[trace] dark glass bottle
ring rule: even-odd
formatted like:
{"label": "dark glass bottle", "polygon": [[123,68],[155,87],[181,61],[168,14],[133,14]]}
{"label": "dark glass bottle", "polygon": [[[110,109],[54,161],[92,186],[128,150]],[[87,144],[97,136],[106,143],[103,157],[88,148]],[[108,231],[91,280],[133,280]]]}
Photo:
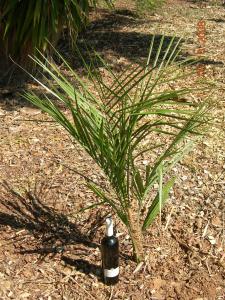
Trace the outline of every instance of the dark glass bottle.
{"label": "dark glass bottle", "polygon": [[102,264],[103,277],[105,284],[109,285],[113,285],[117,283],[119,279],[119,245],[118,238],[114,236],[113,229],[113,222],[111,218],[107,218],[106,221],[106,235],[102,240],[101,244]]}

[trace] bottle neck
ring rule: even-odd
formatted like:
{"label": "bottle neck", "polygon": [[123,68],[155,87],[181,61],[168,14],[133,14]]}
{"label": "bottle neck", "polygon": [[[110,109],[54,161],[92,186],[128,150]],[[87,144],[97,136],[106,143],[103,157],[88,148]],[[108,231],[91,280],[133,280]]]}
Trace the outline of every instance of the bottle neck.
{"label": "bottle neck", "polygon": [[109,236],[113,236],[113,222],[111,218],[107,218],[106,221],[106,236],[111,237]]}

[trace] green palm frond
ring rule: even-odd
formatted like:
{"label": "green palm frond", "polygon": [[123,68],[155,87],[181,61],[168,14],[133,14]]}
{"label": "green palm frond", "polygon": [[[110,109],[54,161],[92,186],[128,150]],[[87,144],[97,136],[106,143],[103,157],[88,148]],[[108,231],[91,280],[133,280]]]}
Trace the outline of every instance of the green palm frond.
{"label": "green palm frond", "polygon": [[[84,0],[80,1],[76,0],[38,0],[34,1],[26,0],[0,0],[0,40],[2,40],[7,54],[18,57],[28,53],[33,53],[36,49],[36,48],[44,50],[48,47],[47,39],[53,43],[57,41],[64,27],[67,26],[71,41],[75,43],[78,31],[87,23],[89,9],[90,5],[96,6],[98,0]],[[107,4],[112,6],[111,1],[106,1]]]}

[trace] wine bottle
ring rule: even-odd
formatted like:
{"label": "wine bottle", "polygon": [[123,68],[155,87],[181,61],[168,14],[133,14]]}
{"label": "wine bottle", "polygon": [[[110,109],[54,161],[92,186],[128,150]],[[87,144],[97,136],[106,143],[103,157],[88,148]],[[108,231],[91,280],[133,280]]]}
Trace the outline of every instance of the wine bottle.
{"label": "wine bottle", "polygon": [[117,283],[119,279],[119,245],[118,238],[114,235],[113,228],[113,222],[111,217],[106,219],[106,236],[102,239],[101,246],[102,261],[103,277],[105,284],[109,285],[113,285]]}

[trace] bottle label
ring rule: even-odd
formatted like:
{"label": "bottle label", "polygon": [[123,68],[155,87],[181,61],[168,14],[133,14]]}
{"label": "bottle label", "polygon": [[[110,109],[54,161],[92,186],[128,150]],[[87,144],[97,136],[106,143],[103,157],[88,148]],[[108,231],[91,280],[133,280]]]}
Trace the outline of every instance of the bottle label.
{"label": "bottle label", "polygon": [[119,267],[115,268],[109,269],[104,269],[104,277],[115,277],[119,275]]}

